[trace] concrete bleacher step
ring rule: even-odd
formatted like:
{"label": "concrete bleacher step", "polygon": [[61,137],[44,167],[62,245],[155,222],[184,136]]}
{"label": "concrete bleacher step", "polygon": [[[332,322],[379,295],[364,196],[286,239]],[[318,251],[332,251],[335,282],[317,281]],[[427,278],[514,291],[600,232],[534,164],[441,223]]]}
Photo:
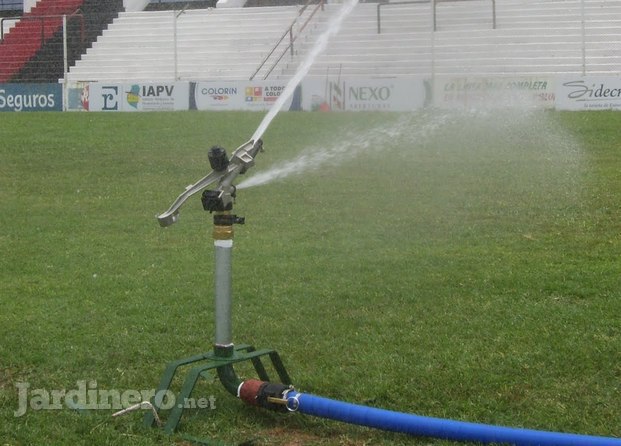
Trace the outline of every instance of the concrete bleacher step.
{"label": "concrete bleacher step", "polygon": [[[438,2],[436,19],[437,31],[433,31],[432,3],[381,6],[381,35],[378,31],[377,3],[360,3],[346,20],[323,54],[318,57],[310,71],[310,76],[321,76],[335,66],[343,75],[368,76],[453,74],[492,75],[580,72],[583,62],[582,41],[590,73],[621,72],[621,0],[585,0],[584,8],[578,0],[505,0],[496,2],[496,29],[494,29],[490,0],[473,0],[466,2]],[[262,7],[201,10],[189,10],[178,16],[176,25],[171,11],[123,13],[70,71],[69,80],[100,77],[106,80],[153,80],[174,80],[247,79],[297,14],[299,7]],[[286,55],[271,77],[285,79],[292,75],[323,29],[327,21],[341,6],[327,5],[307,31],[294,45],[294,56]]]}
{"label": "concrete bleacher step", "polygon": [[[471,30],[464,15],[458,14],[464,7],[451,7],[454,3],[447,3],[438,8],[438,32],[431,32],[432,26],[412,26],[402,19],[406,6],[392,7],[382,8],[382,36],[391,35],[399,37],[399,43],[382,37],[373,36],[372,32],[363,33],[364,25],[376,13],[367,9],[368,19],[362,21],[359,14],[355,32],[347,33],[348,27],[344,26],[343,31],[316,63],[311,72],[317,75],[339,62],[342,75],[362,75],[379,73],[385,63],[385,73],[431,74],[430,52],[420,48],[433,48],[435,74],[440,69],[447,73],[502,74],[513,72],[524,73],[578,71],[581,66],[582,18],[579,2],[558,1],[546,2],[508,1],[501,4],[497,2],[497,30],[482,26]],[[594,2],[587,0],[585,33],[587,53],[595,70],[620,70],[620,57],[615,55],[614,48],[620,47],[618,33],[621,22],[620,2],[606,2],[605,12],[589,6]],[[433,19],[430,9],[419,6],[410,8],[431,24]],[[403,60],[390,66],[383,61],[388,53]],[[346,55],[364,53],[367,61],[360,58],[356,61]],[[291,75],[295,63],[292,68],[283,71],[283,76]],[[454,11],[455,17],[445,17],[444,12]],[[495,58],[500,63],[488,64],[488,58]],[[483,15],[488,14],[489,8],[478,11]],[[505,56],[513,61],[502,62]],[[476,16],[470,15],[468,21]],[[592,17],[587,16],[593,10]]]}
{"label": "concrete bleacher step", "polygon": [[[149,79],[173,81],[175,72],[177,79],[202,78],[200,72],[210,76],[215,72],[221,75],[230,65],[229,73],[237,77],[242,69],[236,65],[244,65],[243,77],[249,77],[277,39],[289,26],[298,14],[298,6],[288,7],[236,8],[231,9],[189,10],[181,14],[169,11],[122,13],[70,72],[68,78],[75,80],[96,75],[96,68],[108,60],[110,64],[117,67],[119,81],[127,77],[122,67],[124,59],[137,58],[149,64],[151,59],[167,60],[172,65],[177,60],[177,68],[165,72],[155,69]],[[108,79],[114,76],[110,72]]]}

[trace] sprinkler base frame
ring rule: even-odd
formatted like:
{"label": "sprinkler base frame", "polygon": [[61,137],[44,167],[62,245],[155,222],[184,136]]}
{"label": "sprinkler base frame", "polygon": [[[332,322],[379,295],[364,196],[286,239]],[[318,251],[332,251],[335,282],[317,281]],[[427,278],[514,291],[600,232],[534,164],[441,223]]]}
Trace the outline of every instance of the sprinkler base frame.
{"label": "sprinkler base frame", "polygon": [[[291,380],[277,351],[272,349],[258,349],[251,345],[244,344],[235,346],[231,355],[227,357],[221,356],[212,351],[170,362],[166,367],[159,384],[154,397],[151,402],[156,412],[160,414],[164,396],[168,394],[174,377],[180,367],[201,363],[193,367],[188,371],[181,389],[175,398],[175,405],[171,408],[163,428],[167,433],[172,434],[177,428],[184,409],[184,402],[189,398],[200,377],[211,378],[208,373],[215,370],[227,391],[237,396],[237,388],[241,382],[236,376],[233,368],[234,364],[246,361],[251,361],[255,371],[261,380],[270,382],[269,376],[260,357],[268,356],[273,367],[282,383],[291,384]],[[145,426],[152,427],[155,423],[154,412],[147,412],[144,417],[143,422]]]}

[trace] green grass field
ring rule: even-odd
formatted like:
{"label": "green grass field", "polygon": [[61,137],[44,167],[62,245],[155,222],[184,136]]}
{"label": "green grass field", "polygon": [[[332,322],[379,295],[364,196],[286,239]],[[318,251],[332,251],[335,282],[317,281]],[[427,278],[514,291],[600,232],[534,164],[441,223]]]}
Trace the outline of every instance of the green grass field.
{"label": "green grass field", "polygon": [[[297,165],[299,172],[264,185],[239,190],[235,212],[246,217],[246,226],[236,226],[234,262],[234,341],[278,349],[298,390],[351,402],[423,415],[520,427],[621,437],[621,137],[621,113],[497,112],[495,113],[348,114],[282,113],[264,134],[265,150],[247,177]],[[182,208],[178,224],[160,229],[154,216],[166,210],[180,192],[208,172],[207,149],[214,143],[232,150],[251,136],[264,115],[256,113],[184,113],[138,114],[3,114],[0,125],[0,445],[185,445],[184,435],[218,439],[233,445],[254,438],[262,445],[449,445],[454,443],[392,434],[294,414],[276,414],[245,406],[226,392],[218,382],[203,380],[194,395],[215,400],[215,409],[187,410],[176,435],[142,427],[141,412],[112,419],[112,410],[76,410],[64,401],[57,409],[40,410],[47,391],[77,389],[81,381],[98,390],[154,389],[168,361],[210,350],[213,339],[211,218],[195,197]],[[28,412],[19,417],[19,389],[29,385]],[[240,367],[239,374],[254,378],[249,367]]]}

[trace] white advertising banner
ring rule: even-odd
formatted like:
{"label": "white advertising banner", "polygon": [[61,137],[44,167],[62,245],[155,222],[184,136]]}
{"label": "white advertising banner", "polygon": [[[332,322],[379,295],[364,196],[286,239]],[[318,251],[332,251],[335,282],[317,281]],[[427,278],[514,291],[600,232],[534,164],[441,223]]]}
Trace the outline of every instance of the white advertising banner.
{"label": "white advertising banner", "polygon": [[585,77],[577,76],[573,77],[563,76],[557,80],[556,97],[556,108],[559,110],[599,110],[612,109],[621,110],[621,77]]}
{"label": "white advertising banner", "polygon": [[124,84],[90,83],[88,90],[88,97],[86,101],[86,106],[89,111],[173,111],[189,109],[189,82],[172,82],[170,83],[138,83]]}
{"label": "white advertising banner", "polygon": [[433,105],[440,108],[491,108],[520,107],[553,108],[555,101],[554,77],[542,75],[541,76],[513,77],[436,77],[433,81]]}
{"label": "white advertising banner", "polygon": [[425,91],[423,78],[405,77],[403,78],[350,78],[334,80],[315,78],[308,79],[303,82],[302,97],[302,110],[341,111],[411,111],[419,109],[424,106],[427,96]]}
{"label": "white advertising banner", "polygon": [[[209,81],[192,83],[190,89],[190,108],[201,110],[254,110],[259,111],[268,110],[278,98],[286,86],[286,81],[269,81],[259,80],[257,81]],[[299,109],[299,89],[284,103],[283,110]]]}

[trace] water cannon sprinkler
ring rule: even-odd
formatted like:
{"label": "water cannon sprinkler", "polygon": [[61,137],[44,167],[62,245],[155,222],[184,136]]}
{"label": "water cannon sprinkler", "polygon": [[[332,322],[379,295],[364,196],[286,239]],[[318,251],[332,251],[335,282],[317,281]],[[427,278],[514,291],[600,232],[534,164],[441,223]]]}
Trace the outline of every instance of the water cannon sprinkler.
{"label": "water cannon sprinkler", "polygon": [[209,150],[208,157],[212,171],[195,183],[187,186],[184,192],[180,194],[167,211],[157,216],[160,226],[165,227],[169,226],[178,221],[180,208],[188,198],[217,182],[216,189],[204,191],[202,200],[204,209],[210,212],[231,211],[236,194],[236,189],[233,183],[237,176],[243,174],[254,165],[254,160],[257,154],[263,150],[263,142],[260,138],[256,142],[251,139],[237,148],[229,159],[226,154],[226,150],[219,146],[214,146]]}
{"label": "water cannon sprinkler", "polygon": [[[208,153],[211,170],[207,175],[185,189],[165,212],[157,216],[160,226],[167,227],[178,221],[180,207],[194,194],[203,191],[201,198],[204,210],[213,213],[213,236],[215,252],[214,279],[215,288],[214,299],[215,338],[212,351],[204,352],[194,356],[173,361],[167,365],[151,404],[154,409],[144,415],[144,424],[148,426],[159,424],[159,414],[168,407],[166,399],[170,394],[175,375],[181,367],[191,366],[181,389],[173,400],[179,402],[189,401],[192,391],[201,377],[209,379],[208,372],[215,372],[225,389],[236,397],[241,382],[232,366],[238,362],[250,361],[260,379],[264,381],[270,380],[262,359],[267,356],[281,383],[290,384],[290,379],[277,351],[270,349],[256,349],[253,345],[244,344],[234,345],[232,338],[232,268],[233,224],[244,224],[246,220],[231,213],[236,196],[236,189],[233,183],[238,176],[247,172],[254,164],[257,154],[263,150],[263,141],[251,139],[235,149],[229,159],[225,149],[219,146],[212,146]],[[185,404],[175,404],[170,410],[163,428],[167,433],[174,433],[185,408]]]}

